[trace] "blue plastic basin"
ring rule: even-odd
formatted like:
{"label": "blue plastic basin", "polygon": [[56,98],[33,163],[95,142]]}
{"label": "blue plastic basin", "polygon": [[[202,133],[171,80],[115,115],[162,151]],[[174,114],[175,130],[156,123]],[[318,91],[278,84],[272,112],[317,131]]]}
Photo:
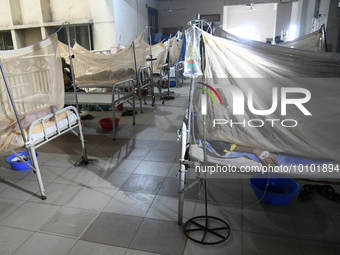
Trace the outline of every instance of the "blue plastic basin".
{"label": "blue plastic basin", "polygon": [[[267,204],[272,205],[279,206],[284,205],[290,202],[294,197],[296,195],[301,191],[301,186],[299,182],[294,179],[281,174],[273,173],[269,173],[269,180],[268,177],[268,173],[260,173],[254,175],[249,179],[249,183],[258,199],[262,199],[261,201]],[[264,193],[268,181],[269,185]]]}
{"label": "blue plastic basin", "polygon": [[[20,161],[13,161],[11,160],[17,157],[15,154],[12,155],[6,158],[6,161],[14,170],[19,171],[24,171],[29,169],[31,168],[24,163]],[[20,156],[24,156],[28,157],[28,153],[26,152],[18,152],[20,153],[16,153]],[[26,162],[31,165],[31,161],[29,160]],[[38,158],[39,155],[36,151],[36,157]]]}

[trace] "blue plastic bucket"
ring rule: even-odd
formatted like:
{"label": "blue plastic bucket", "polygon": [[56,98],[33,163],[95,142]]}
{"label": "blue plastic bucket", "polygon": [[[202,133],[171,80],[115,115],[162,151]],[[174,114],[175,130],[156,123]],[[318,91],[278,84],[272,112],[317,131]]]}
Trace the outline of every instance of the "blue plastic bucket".
{"label": "blue plastic bucket", "polygon": [[[299,182],[294,179],[281,174],[273,173],[269,173],[269,181],[268,178],[268,173],[260,173],[254,175],[249,179],[249,183],[258,199],[264,198],[261,201],[267,204],[272,205],[279,206],[284,205],[290,202],[294,197],[296,195],[301,191],[301,186]],[[269,185],[266,190],[267,181]],[[265,188],[266,191],[264,195]]]}
{"label": "blue plastic bucket", "polygon": [[[176,80],[171,80],[170,83],[170,87],[175,87],[176,85]],[[174,78],[176,77],[172,77],[170,78]]]}
{"label": "blue plastic bucket", "polygon": [[[19,160],[20,161],[14,161],[12,160],[18,157],[14,154],[6,158],[6,161],[14,170],[19,171],[23,171],[28,170],[31,168],[28,166],[24,163]],[[20,153],[16,153],[20,156],[26,156],[28,159],[28,153],[26,152],[18,152]],[[26,162],[30,165],[31,165],[31,161],[29,160]],[[38,158],[39,155],[36,151],[36,157]]]}

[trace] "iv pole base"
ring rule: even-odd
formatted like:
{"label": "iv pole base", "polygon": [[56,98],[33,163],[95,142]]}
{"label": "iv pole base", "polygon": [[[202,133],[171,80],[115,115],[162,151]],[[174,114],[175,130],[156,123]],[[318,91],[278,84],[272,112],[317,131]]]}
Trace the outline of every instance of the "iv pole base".
{"label": "iv pole base", "polygon": [[183,227],[185,236],[191,240],[198,243],[205,245],[212,245],[219,244],[227,240],[230,236],[231,229],[227,223],[221,219],[213,216],[198,216],[190,219],[185,223]]}

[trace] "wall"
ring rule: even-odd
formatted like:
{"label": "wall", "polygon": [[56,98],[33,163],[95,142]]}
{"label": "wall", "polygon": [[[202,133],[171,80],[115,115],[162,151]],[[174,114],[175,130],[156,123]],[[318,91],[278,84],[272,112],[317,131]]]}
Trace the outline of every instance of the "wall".
{"label": "wall", "polygon": [[52,17],[51,13],[50,4],[49,0],[40,0],[41,4],[41,7],[43,22],[50,22],[52,21]]}
{"label": "wall", "polygon": [[22,23],[23,24],[27,25],[28,24],[39,24],[41,15],[40,0],[20,0],[21,15]]}
{"label": "wall", "polygon": [[[217,24],[222,24],[223,16],[223,11],[224,1],[218,0],[212,0],[208,1],[204,0],[197,0],[193,1],[170,1],[170,8],[175,10],[171,12],[164,11],[168,9],[168,1],[163,1],[159,2],[157,9],[159,10],[159,31],[162,32],[162,28],[177,27],[181,27],[185,30],[190,27],[186,24],[191,20],[196,19],[197,14],[220,14],[221,20],[220,22],[217,22]],[[176,10],[174,9],[185,8],[184,10]]]}
{"label": "wall", "polygon": [[114,12],[116,28],[116,45],[118,45],[119,41],[121,46],[126,46],[140,34],[145,28],[148,24],[148,7],[156,8],[156,0],[113,0],[114,4]]}
{"label": "wall", "polygon": [[[269,4],[254,4],[252,7],[253,11],[250,11],[250,7],[247,7],[243,5],[239,5],[225,6],[223,25],[223,29],[227,30],[232,33],[255,40],[266,42],[266,38],[273,38],[275,29],[277,9],[277,4],[271,3]],[[241,28],[254,28],[253,34],[248,29],[244,35],[239,34],[237,33],[241,32]]]}
{"label": "wall", "polygon": [[114,14],[114,0],[98,0],[96,1],[91,1],[90,6],[90,11],[91,9],[90,15],[93,20],[92,30],[93,36],[93,49],[98,50],[105,49],[109,49],[116,46],[116,32]]}
{"label": "wall", "polygon": [[291,2],[285,3],[281,3],[281,1],[279,1],[277,5],[277,12],[276,23],[275,34],[276,36],[281,35],[281,31],[283,31],[286,36],[286,31],[289,30],[290,26],[291,16],[292,7],[292,3]]}
{"label": "wall", "polygon": [[13,1],[9,1],[11,14],[12,15],[13,25],[22,24],[21,9],[20,4],[20,0],[11,0]]}
{"label": "wall", "polygon": [[0,26],[10,26],[11,24],[11,16],[9,12],[10,8],[9,3],[7,0],[0,0],[0,7],[1,5],[0,12]]}
{"label": "wall", "polygon": [[340,53],[340,18],[337,14],[338,9],[337,4],[338,6],[338,1],[332,0],[330,3],[328,15],[327,29],[326,31],[327,43],[329,47],[330,47],[332,52],[336,52]]}
{"label": "wall", "polygon": [[89,2],[89,0],[71,0],[73,1],[67,0],[50,0],[50,5],[52,21],[60,21],[75,20],[90,19],[91,17],[91,12]]}

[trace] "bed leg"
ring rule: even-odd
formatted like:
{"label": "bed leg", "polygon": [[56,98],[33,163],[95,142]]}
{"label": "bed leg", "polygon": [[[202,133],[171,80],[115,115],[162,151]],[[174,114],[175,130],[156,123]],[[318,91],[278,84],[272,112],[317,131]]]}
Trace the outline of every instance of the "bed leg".
{"label": "bed leg", "polygon": [[30,151],[32,157],[33,163],[33,167],[36,169],[35,174],[36,174],[39,187],[41,195],[41,199],[44,200],[48,199],[47,198],[46,196],[44,187],[41,175],[39,166],[34,148],[30,147],[32,148],[28,148]]}

